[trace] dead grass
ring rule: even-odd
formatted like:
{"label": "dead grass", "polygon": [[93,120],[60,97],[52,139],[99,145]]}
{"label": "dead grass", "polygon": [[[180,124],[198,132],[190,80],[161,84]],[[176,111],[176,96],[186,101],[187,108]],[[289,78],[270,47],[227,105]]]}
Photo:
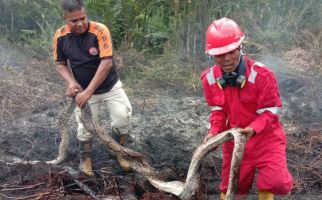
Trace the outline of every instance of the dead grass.
{"label": "dead grass", "polygon": [[63,82],[59,80],[53,66],[50,65],[48,61],[41,61],[34,59],[30,59],[29,62],[20,63],[16,66],[7,65],[0,67],[0,73],[2,77],[0,81],[0,93],[2,94],[0,97],[0,118],[13,120],[21,114],[30,112],[34,108],[42,104],[48,103],[48,104],[62,97],[61,95],[64,88]]}
{"label": "dead grass", "polygon": [[[9,64],[0,67],[1,80],[0,78],[0,120],[14,120],[22,114],[27,114],[41,105],[59,101],[63,98],[65,88],[64,84],[55,71],[53,65],[49,64],[51,61],[42,61],[31,59],[27,62],[19,63],[16,67]],[[294,189],[289,199],[295,199],[296,196],[302,194],[314,195],[321,190],[322,176],[321,166],[322,166],[322,126],[303,128],[303,124],[300,123],[301,119],[296,119],[298,124],[291,124],[292,130],[292,135],[288,135],[288,148],[287,152],[289,167],[292,172],[295,182]],[[198,63],[192,63],[185,65],[186,61],[181,57],[163,57],[148,64],[141,58],[135,59],[131,53],[118,58],[121,74],[127,78],[126,83],[132,82],[141,81],[142,85],[147,87],[150,80],[154,80],[157,83],[164,82],[173,87],[184,85],[191,87],[199,77]],[[320,58],[316,55],[309,52],[301,48],[297,48],[285,53],[286,60],[290,63],[289,67],[302,77],[309,80],[307,85],[311,85],[310,90],[314,91],[313,95],[318,95],[320,90],[320,84],[311,84],[310,75],[316,71],[316,69],[321,69]],[[140,104],[135,104],[139,107],[144,107],[148,110],[156,103],[152,101],[144,101]],[[315,46],[316,49],[321,48],[320,46]],[[145,91],[144,86],[141,91]],[[148,198],[149,194],[145,196]]]}
{"label": "dead grass", "polygon": [[321,134],[322,130],[321,126],[320,129],[316,129],[308,130],[310,129],[303,130],[299,129],[298,131],[301,131],[299,138],[293,137],[289,137],[288,142],[288,153],[287,151],[289,167],[291,169],[294,180],[294,188],[292,194],[294,196],[302,194],[308,194],[317,195],[321,189],[322,177],[322,168],[321,170],[322,162],[322,136]]}

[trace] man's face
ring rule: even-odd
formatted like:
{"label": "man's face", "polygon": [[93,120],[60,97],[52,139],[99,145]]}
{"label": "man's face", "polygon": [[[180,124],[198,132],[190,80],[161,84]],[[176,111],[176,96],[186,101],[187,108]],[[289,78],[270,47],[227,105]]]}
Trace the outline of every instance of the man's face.
{"label": "man's face", "polygon": [[81,34],[85,33],[88,27],[88,21],[86,12],[84,8],[80,9],[82,10],[76,10],[71,12],[65,11],[64,14],[64,18],[68,26],[70,27],[71,31],[77,35],[81,35]]}
{"label": "man's face", "polygon": [[234,50],[224,54],[214,56],[215,61],[221,68],[223,72],[232,72],[236,69],[239,64],[240,60],[240,49],[238,48]]}

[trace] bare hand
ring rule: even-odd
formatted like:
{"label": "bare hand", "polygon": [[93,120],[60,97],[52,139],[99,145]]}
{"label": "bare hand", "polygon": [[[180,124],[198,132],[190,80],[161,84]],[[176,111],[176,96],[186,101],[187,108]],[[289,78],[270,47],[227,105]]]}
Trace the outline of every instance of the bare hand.
{"label": "bare hand", "polygon": [[75,100],[78,107],[82,108],[88,101],[92,96],[93,94],[87,90],[85,90],[81,92],[76,96]]}
{"label": "bare hand", "polygon": [[216,135],[209,133],[204,137],[203,142],[205,145],[208,141],[208,140],[214,136]]}
{"label": "bare hand", "polygon": [[250,137],[254,135],[255,133],[254,129],[250,127],[246,127],[246,128],[238,130],[240,133],[244,134],[247,138],[247,140],[251,138]]}
{"label": "bare hand", "polygon": [[77,83],[75,82],[73,83],[68,85],[68,86],[65,93],[67,95],[70,97],[73,97],[71,98],[75,97],[77,92],[83,91],[82,87]]}

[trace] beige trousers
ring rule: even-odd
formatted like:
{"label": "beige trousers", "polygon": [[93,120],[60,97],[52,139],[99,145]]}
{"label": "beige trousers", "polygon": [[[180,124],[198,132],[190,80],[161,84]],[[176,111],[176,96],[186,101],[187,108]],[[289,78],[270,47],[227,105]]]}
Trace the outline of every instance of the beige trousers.
{"label": "beige trousers", "polygon": [[[111,126],[114,128],[118,128],[121,134],[129,134],[129,128],[131,121],[132,108],[128,98],[123,88],[122,82],[118,81],[109,92],[101,94],[93,95],[88,102],[92,113],[94,121],[98,121],[99,110],[102,109],[102,106],[106,106],[110,116],[111,122]],[[86,141],[91,139],[94,135],[87,131],[84,127],[80,120],[81,114],[81,109],[77,107],[75,110],[76,121],[78,125],[77,132],[77,139],[81,141]]]}

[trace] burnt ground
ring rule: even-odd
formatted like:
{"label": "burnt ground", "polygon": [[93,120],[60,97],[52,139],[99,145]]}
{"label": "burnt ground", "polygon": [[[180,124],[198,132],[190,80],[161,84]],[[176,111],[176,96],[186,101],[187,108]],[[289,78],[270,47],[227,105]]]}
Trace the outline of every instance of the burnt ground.
{"label": "burnt ground", "polygon": [[[44,163],[21,165],[23,164],[9,164],[18,159],[27,160],[52,160],[57,156],[60,137],[57,125],[59,114],[63,108],[65,100],[63,96],[64,86],[52,69],[44,73],[42,67],[48,65],[48,61],[29,60],[27,69],[17,71],[15,67],[23,66],[26,62],[17,60],[13,63],[2,63],[1,74],[7,81],[1,81],[0,162],[0,199],[93,199],[75,184],[74,177],[67,173],[66,167],[77,169],[79,159],[76,138],[76,125],[73,117],[69,122],[69,129],[71,140],[67,158],[60,166],[50,165]],[[200,143],[207,130],[209,111],[205,103],[200,90],[194,91],[189,90],[182,86],[170,84],[163,81],[157,81],[148,85],[129,85],[125,83],[127,92],[133,107],[133,127],[128,146],[144,154],[156,169],[170,171],[172,176],[167,180],[184,180],[193,152]],[[283,68],[274,68],[278,77],[284,105],[282,117],[288,140],[287,154],[289,167],[295,180],[293,192],[285,197],[277,197],[277,199],[321,199],[322,184],[322,127],[320,123],[322,116],[321,94],[322,94],[321,72],[303,59],[298,56],[298,52],[288,52],[285,56],[283,61],[271,57],[259,58],[265,63],[269,62],[273,66],[283,66]],[[178,199],[173,196],[156,190],[142,177],[134,172],[128,173],[123,173],[113,155],[109,154],[104,146],[95,139],[93,149],[93,161],[96,179],[88,179],[84,174],[80,174],[77,178],[89,187],[101,199],[149,200],[154,199]],[[202,168],[201,188],[197,200],[218,199],[221,166],[220,151],[216,150],[205,158]],[[102,109],[100,122],[103,126],[108,127],[108,113]],[[255,184],[248,199],[257,199]],[[292,53],[297,55],[297,58],[290,56]]]}

